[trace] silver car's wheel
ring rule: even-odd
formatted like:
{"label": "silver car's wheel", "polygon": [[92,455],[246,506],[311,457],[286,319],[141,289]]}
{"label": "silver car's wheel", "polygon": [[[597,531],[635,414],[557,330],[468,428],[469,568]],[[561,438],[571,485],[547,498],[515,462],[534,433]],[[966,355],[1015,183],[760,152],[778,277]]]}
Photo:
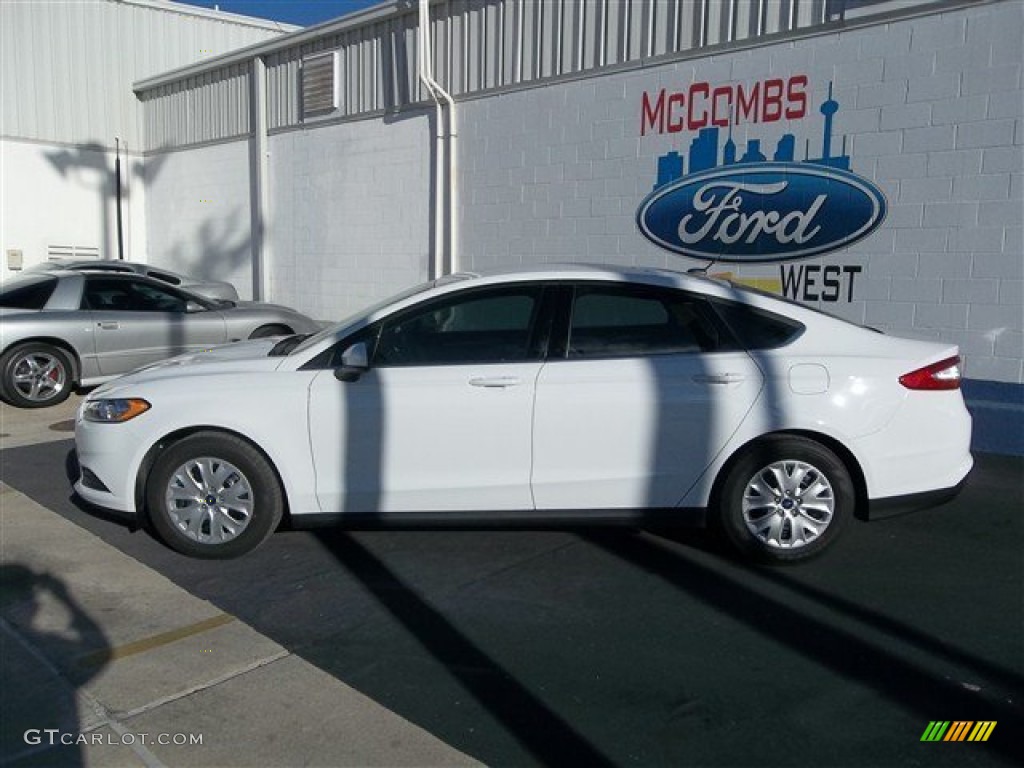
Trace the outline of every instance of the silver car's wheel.
{"label": "silver car's wheel", "polygon": [[751,534],[768,547],[790,549],[806,546],[823,535],[833,520],[835,501],[832,485],[825,474],[809,463],[794,460],[776,462],[762,468],[747,481],[742,503],[743,520]]}
{"label": "silver car's wheel", "polygon": [[229,462],[216,457],[191,459],[174,470],[166,488],[165,497],[168,513],[176,527],[187,537],[202,544],[221,544],[233,540],[245,530],[252,518],[255,502],[251,484],[242,471]]}
{"label": "silver car's wheel", "polygon": [[59,404],[69,397],[73,383],[71,363],[66,353],[50,344],[32,343],[17,347],[5,353],[0,364],[2,379],[2,391],[6,399],[13,405],[25,408],[39,408]]}
{"label": "silver car's wheel", "polygon": [[765,437],[745,449],[719,479],[714,496],[717,514],[713,519],[728,541],[744,554],[770,562],[797,561],[821,551],[835,539],[853,512],[856,496],[849,470],[829,448],[806,437],[787,435]]}
{"label": "silver car's wheel", "polygon": [[291,335],[292,331],[284,325],[266,325],[255,329],[249,336],[250,339],[258,339],[277,336]]}
{"label": "silver car's wheel", "polygon": [[268,460],[255,446],[235,435],[216,432],[201,432],[186,437],[164,449],[157,457],[146,483],[147,514],[152,526],[162,539],[173,548],[188,555],[207,558],[227,558],[239,556],[259,546],[277,526],[283,514],[284,498],[278,477]]}

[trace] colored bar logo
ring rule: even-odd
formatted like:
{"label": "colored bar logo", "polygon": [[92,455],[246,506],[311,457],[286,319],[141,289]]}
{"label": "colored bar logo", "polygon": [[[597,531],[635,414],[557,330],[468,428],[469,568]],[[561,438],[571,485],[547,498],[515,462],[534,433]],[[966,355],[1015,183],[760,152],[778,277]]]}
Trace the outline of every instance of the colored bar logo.
{"label": "colored bar logo", "polygon": [[981,742],[988,741],[998,721],[931,721],[920,738],[922,742],[934,742],[938,741],[957,742],[969,741],[974,742]]}

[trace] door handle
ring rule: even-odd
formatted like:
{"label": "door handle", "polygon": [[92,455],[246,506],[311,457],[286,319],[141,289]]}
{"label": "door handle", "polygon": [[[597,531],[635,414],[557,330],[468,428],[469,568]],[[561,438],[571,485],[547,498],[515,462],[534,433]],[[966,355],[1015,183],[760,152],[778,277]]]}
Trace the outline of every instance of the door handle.
{"label": "door handle", "polygon": [[721,373],[719,374],[697,374],[692,377],[693,381],[703,384],[716,384],[718,385],[739,383],[745,379],[744,375],[737,373]]}
{"label": "door handle", "polygon": [[115,330],[119,329],[119,323],[115,321],[98,322],[97,324],[100,328],[106,330]]}
{"label": "door handle", "polygon": [[505,388],[517,385],[521,383],[520,378],[515,376],[497,376],[493,377],[477,377],[469,380],[470,386],[485,388]]}

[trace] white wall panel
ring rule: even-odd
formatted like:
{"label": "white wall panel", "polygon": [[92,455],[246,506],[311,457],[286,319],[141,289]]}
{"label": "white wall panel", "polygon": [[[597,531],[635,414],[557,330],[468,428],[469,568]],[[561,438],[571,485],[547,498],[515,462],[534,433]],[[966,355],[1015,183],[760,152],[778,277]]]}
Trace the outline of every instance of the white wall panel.
{"label": "white wall panel", "polygon": [[199,277],[226,280],[234,284],[243,300],[252,298],[251,237],[249,166],[249,142],[237,141],[198,148],[185,152],[156,153],[147,157],[145,166],[146,196],[146,244],[149,263]]}
{"label": "white wall panel", "polygon": [[273,300],[293,306],[319,320],[335,320],[427,278],[430,241],[430,146],[432,133],[429,116],[412,114],[393,121],[371,120],[324,126],[309,131],[284,133],[270,138],[270,222],[268,227],[270,294]]}
{"label": "white wall panel", "polygon": [[[25,266],[45,261],[49,247],[56,246],[96,249],[102,258],[117,258],[115,167],[115,155],[101,147],[56,147],[35,143],[8,140],[0,143],[0,197],[3,201],[2,226],[0,230],[0,257],[10,249],[22,251]],[[144,221],[141,217],[140,205],[143,200],[143,161],[141,155],[122,155],[124,249],[127,258],[142,258],[145,253]],[[0,269],[0,280],[11,277],[5,262]]]}
{"label": "white wall panel", "polygon": [[142,148],[143,114],[131,87],[135,81],[275,37],[297,28],[198,10],[178,4],[145,0],[79,0],[75,2],[40,0],[33,2],[0,2],[0,90],[3,94],[0,136],[73,144],[93,142],[113,148],[115,136],[132,148]]}

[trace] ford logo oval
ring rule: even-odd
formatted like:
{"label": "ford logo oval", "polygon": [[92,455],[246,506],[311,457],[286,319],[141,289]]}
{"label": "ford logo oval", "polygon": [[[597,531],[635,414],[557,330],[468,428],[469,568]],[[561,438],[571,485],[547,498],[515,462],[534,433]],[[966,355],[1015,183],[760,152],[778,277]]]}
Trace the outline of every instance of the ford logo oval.
{"label": "ford logo oval", "polygon": [[662,248],[693,258],[738,263],[772,262],[803,258],[845,247],[869,235],[886,217],[886,201],[881,191],[870,182],[848,171],[807,163],[771,162],[730,166],[693,174],[655,190],[643,200],[637,212],[637,224],[644,236]]}

